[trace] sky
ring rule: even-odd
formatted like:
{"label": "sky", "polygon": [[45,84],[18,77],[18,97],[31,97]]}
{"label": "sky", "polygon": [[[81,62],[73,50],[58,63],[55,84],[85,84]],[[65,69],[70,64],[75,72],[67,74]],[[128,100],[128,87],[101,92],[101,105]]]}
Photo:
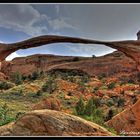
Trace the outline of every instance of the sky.
{"label": "sky", "polygon": [[[62,4],[56,3],[58,4],[0,4],[0,42],[8,43],[12,43],[28,39],[32,37],[43,35],[64,35],[68,36],[85,38],[89,39],[104,40],[108,41],[127,40],[137,40],[136,34],[140,29],[140,4]],[[105,46],[101,45],[74,44],[71,43],[60,43],[56,44],[52,44],[46,45],[40,47],[23,50],[19,50],[8,57],[7,60],[11,60],[15,57],[25,56],[35,54],[49,54],[71,56],[85,56],[89,57],[93,55],[100,56],[113,52],[115,50]]]}

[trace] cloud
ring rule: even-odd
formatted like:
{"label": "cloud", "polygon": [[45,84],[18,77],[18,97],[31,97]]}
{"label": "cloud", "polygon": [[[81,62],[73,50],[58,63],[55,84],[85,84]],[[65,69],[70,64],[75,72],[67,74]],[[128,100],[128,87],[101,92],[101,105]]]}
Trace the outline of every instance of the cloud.
{"label": "cloud", "polygon": [[60,6],[59,5],[55,5],[57,16],[59,14],[60,10]]}
{"label": "cloud", "polygon": [[51,26],[52,26],[53,30],[60,30],[66,28],[77,29],[75,27],[65,21],[64,18],[61,17],[51,20],[48,21]]}
{"label": "cloud", "polygon": [[45,14],[41,14],[36,8],[31,5],[18,4],[10,5],[12,4],[7,5],[9,4],[5,5],[0,5],[0,27],[1,27],[18,31],[26,33],[27,35],[34,36],[40,35],[53,32],[57,32],[64,29],[65,28],[75,29],[75,27],[69,23],[67,19],[59,14],[61,9],[59,5],[54,5],[54,13],[52,13],[52,15],[54,14],[58,15],[54,18],[51,18],[53,17],[47,15],[47,9]]}
{"label": "cloud", "polygon": [[27,34],[32,36],[36,35],[41,34],[45,31],[47,31],[47,27],[45,26],[40,26],[35,23],[39,23],[38,24],[45,20],[47,20],[47,16],[43,14],[41,14],[34,8],[30,5],[19,5],[13,4],[15,5],[0,5],[0,27],[3,27],[8,29],[12,29],[17,31],[21,31]]}

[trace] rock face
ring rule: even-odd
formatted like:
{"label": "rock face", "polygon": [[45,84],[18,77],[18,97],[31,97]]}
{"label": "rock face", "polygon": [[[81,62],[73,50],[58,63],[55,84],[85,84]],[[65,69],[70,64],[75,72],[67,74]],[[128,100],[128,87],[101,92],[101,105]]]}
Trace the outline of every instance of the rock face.
{"label": "rock face", "polygon": [[108,125],[114,128],[118,133],[119,134],[130,135],[130,136],[137,135],[135,136],[140,135],[140,100],[139,100],[132,106],[127,108],[127,109],[113,117],[113,118],[106,123]]}
{"label": "rock face", "polygon": [[8,44],[0,43],[0,62],[4,61],[7,56],[16,51],[20,49],[25,49],[42,46],[42,45],[54,43],[75,43],[92,44],[96,44],[105,45],[112,48],[122,52],[127,56],[131,58],[135,61],[137,65],[137,68],[140,72],[140,59],[139,61],[140,55],[140,41],[138,40],[134,40],[116,41],[111,42],[107,41],[104,41],[92,40],[80,38],[71,37],[63,36],[47,35],[43,35],[45,36],[40,36],[28,39],[24,41],[14,43],[10,44]]}
{"label": "rock face", "polygon": [[76,116],[71,115],[57,111],[49,110],[44,109],[46,110],[36,110],[28,113],[23,116],[14,123],[11,123],[7,125],[0,127],[0,135],[3,136],[47,136],[111,136],[112,134],[105,129],[96,124],[89,122]]}
{"label": "rock face", "polygon": [[92,76],[102,74],[100,73],[105,73],[109,76],[117,73],[122,72],[126,74],[128,73],[129,74],[137,71],[136,67],[136,63],[131,59],[125,56],[123,53],[117,51],[112,53],[111,54],[100,57],[94,58],[87,58],[79,57],[77,61],[75,61],[75,57],[67,56],[44,55],[34,55],[26,57],[16,58],[9,62],[3,61],[2,63],[2,67],[1,71],[6,75],[8,76],[12,73],[18,71],[22,74],[24,75],[28,75],[34,72],[35,71],[49,71],[55,69],[71,69],[80,70],[87,73]]}

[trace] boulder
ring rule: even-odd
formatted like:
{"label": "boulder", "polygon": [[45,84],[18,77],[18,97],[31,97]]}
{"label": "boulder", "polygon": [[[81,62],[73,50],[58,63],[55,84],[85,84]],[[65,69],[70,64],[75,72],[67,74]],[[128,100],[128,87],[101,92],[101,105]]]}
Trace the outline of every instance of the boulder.
{"label": "boulder", "polygon": [[15,122],[13,123],[8,124],[1,127],[0,128],[0,135],[3,136],[109,136],[114,135],[108,131],[104,128],[96,124],[85,120],[81,118],[76,116],[70,115],[69,114],[57,111],[44,109],[45,110],[36,110],[25,114]]}

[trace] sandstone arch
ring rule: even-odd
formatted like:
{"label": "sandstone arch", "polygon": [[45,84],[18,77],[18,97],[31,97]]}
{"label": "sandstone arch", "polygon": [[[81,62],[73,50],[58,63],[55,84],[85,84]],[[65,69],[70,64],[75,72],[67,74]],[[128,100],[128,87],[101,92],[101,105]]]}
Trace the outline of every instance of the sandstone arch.
{"label": "sandstone arch", "polygon": [[43,35],[45,36],[40,36],[32,38],[19,42],[8,44],[0,43],[0,62],[4,61],[7,56],[16,51],[20,49],[25,49],[37,47],[48,44],[55,43],[74,43],[91,44],[96,44],[105,45],[112,48],[122,52],[126,54],[126,56],[130,57],[131,58],[137,63],[137,67],[140,72],[140,40],[133,40],[115,41],[102,41],[87,39],[72,37],[63,36],[49,35]]}

